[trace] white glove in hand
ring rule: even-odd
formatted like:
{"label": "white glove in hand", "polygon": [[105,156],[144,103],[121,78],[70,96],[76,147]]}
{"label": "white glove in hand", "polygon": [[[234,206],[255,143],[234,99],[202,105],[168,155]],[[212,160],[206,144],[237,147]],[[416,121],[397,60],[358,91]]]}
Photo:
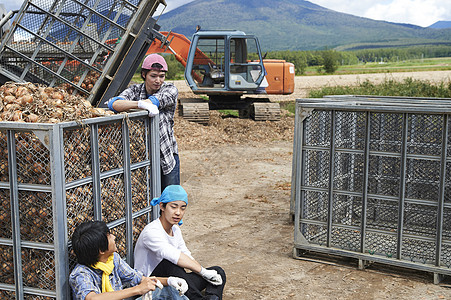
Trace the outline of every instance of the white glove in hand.
{"label": "white glove in hand", "polygon": [[164,287],[161,282],[157,279],[156,280],[156,287],[157,287],[161,289],[165,288]]}
{"label": "white glove in hand", "polygon": [[180,296],[184,294],[185,294],[188,289],[188,285],[186,281],[184,279],[176,277],[172,277],[172,276],[167,279],[167,281],[168,285],[173,287],[178,291]]}
{"label": "white glove in hand", "polygon": [[[152,300],[152,293],[154,292],[150,291],[148,292],[147,293],[143,295],[142,300]],[[163,285],[162,284],[158,279],[155,285],[159,288],[162,289],[163,289]]]}
{"label": "white glove in hand", "polygon": [[151,291],[147,292],[147,293],[143,295],[142,299],[145,300],[152,300],[152,291]]}
{"label": "white glove in hand", "polygon": [[199,273],[205,280],[214,285],[220,285],[223,283],[222,278],[217,272],[216,270],[208,270],[202,267],[201,272]]}
{"label": "white glove in hand", "polygon": [[149,113],[149,117],[152,117],[158,115],[159,113],[158,107],[150,102],[150,101],[139,100],[138,103],[138,108],[142,109],[146,109]]}

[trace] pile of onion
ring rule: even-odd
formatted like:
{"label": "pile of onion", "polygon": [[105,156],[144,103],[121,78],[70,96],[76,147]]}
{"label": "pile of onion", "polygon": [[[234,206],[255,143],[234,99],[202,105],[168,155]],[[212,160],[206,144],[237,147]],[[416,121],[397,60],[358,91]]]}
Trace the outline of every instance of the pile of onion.
{"label": "pile of onion", "polygon": [[[87,75],[83,80],[80,85],[80,87],[90,92],[93,88],[100,75],[100,73],[92,71],[89,71]],[[71,84],[67,83],[62,83],[61,87],[71,93],[74,91],[74,87]],[[76,76],[75,75],[72,81],[73,84],[78,85],[82,76]]]}
{"label": "pile of onion", "polygon": [[0,87],[0,121],[7,121],[39,123],[56,123],[66,121],[74,121],[113,114],[113,112],[103,109],[94,107],[82,96],[69,94],[65,89],[35,85],[32,83],[22,83],[8,82]]}

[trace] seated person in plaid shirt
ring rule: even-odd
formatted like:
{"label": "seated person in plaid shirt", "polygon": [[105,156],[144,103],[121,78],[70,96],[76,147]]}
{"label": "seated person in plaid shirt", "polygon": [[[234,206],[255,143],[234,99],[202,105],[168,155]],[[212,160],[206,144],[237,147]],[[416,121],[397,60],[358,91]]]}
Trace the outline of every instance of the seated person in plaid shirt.
{"label": "seated person in plaid shirt", "polygon": [[[143,299],[163,300],[164,299],[185,300],[189,299],[182,294],[188,289],[186,281],[180,278],[174,277],[165,278],[149,277],[145,277],[139,272],[129,266],[126,262],[122,260],[117,252],[115,240],[115,236],[111,234],[105,222],[101,221],[90,221],[80,224],[75,230],[72,237],[72,246],[77,258],[78,263],[71,273],[69,279],[69,283],[72,289],[73,299],[89,300],[92,299],[103,299],[112,300],[144,295]],[[124,288],[125,283],[131,287]],[[160,285],[160,289],[155,287]]]}
{"label": "seated person in plaid shirt", "polygon": [[144,59],[141,70],[141,76],[144,81],[143,83],[132,85],[120,93],[120,95],[112,98],[107,101],[108,108],[115,112],[123,112],[132,109],[143,109],[147,110],[150,116],[159,115],[160,151],[161,177],[161,190],[163,191],[167,185],[180,185],[180,164],[178,154],[178,147],[174,135],[173,127],[174,123],[173,119],[175,112],[177,103],[178,91],[174,84],[165,82],[165,78],[168,67],[166,61],[161,55],[155,54],[150,54]]}

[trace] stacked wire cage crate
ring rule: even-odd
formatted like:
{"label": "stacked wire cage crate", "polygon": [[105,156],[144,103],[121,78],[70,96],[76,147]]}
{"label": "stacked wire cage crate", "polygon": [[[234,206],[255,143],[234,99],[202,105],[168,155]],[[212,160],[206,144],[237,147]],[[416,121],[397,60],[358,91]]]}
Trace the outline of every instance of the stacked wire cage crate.
{"label": "stacked wire cage crate", "polygon": [[53,87],[62,87],[73,93],[85,96],[93,105],[118,94],[129,82],[154,38],[152,34],[154,28],[160,29],[152,17],[160,4],[166,5],[165,0],[90,0],[86,1],[72,0],[29,0],[24,2],[9,31],[2,40],[0,54],[0,81],[31,82]]}
{"label": "stacked wire cage crate", "polygon": [[160,194],[159,134],[152,134],[158,131],[158,120],[147,116],[146,111],[89,119],[78,122],[64,122],[56,124],[0,122],[0,198],[2,202],[0,209],[0,261],[2,268],[0,275],[0,299],[71,299],[67,276],[75,263],[70,246],[70,238],[76,226],[87,220],[104,220],[115,235],[120,255],[133,265],[133,245],[145,225],[156,216],[150,205],[151,198]]}
{"label": "stacked wire cage crate", "polygon": [[299,258],[309,253],[324,254],[357,259],[360,267],[364,267],[368,261],[429,272],[433,275],[436,283],[445,275],[451,275],[451,127],[451,99],[431,99],[384,97],[331,96],[323,99],[297,99],[296,112],[293,164],[292,194],[295,224],[294,255]]}

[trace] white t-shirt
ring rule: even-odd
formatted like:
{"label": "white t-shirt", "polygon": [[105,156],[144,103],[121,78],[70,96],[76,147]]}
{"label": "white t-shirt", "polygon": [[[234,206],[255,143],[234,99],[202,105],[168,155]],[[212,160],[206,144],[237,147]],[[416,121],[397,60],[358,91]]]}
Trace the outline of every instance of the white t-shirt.
{"label": "white t-shirt", "polygon": [[187,248],[182,236],[181,230],[178,225],[173,225],[172,230],[173,236],[168,235],[161,224],[160,219],[156,219],[149,224],[145,226],[138,239],[135,247],[134,256],[134,268],[144,274],[144,276],[149,276],[161,261],[166,259],[176,265],[182,252],[192,258],[191,253]]}

